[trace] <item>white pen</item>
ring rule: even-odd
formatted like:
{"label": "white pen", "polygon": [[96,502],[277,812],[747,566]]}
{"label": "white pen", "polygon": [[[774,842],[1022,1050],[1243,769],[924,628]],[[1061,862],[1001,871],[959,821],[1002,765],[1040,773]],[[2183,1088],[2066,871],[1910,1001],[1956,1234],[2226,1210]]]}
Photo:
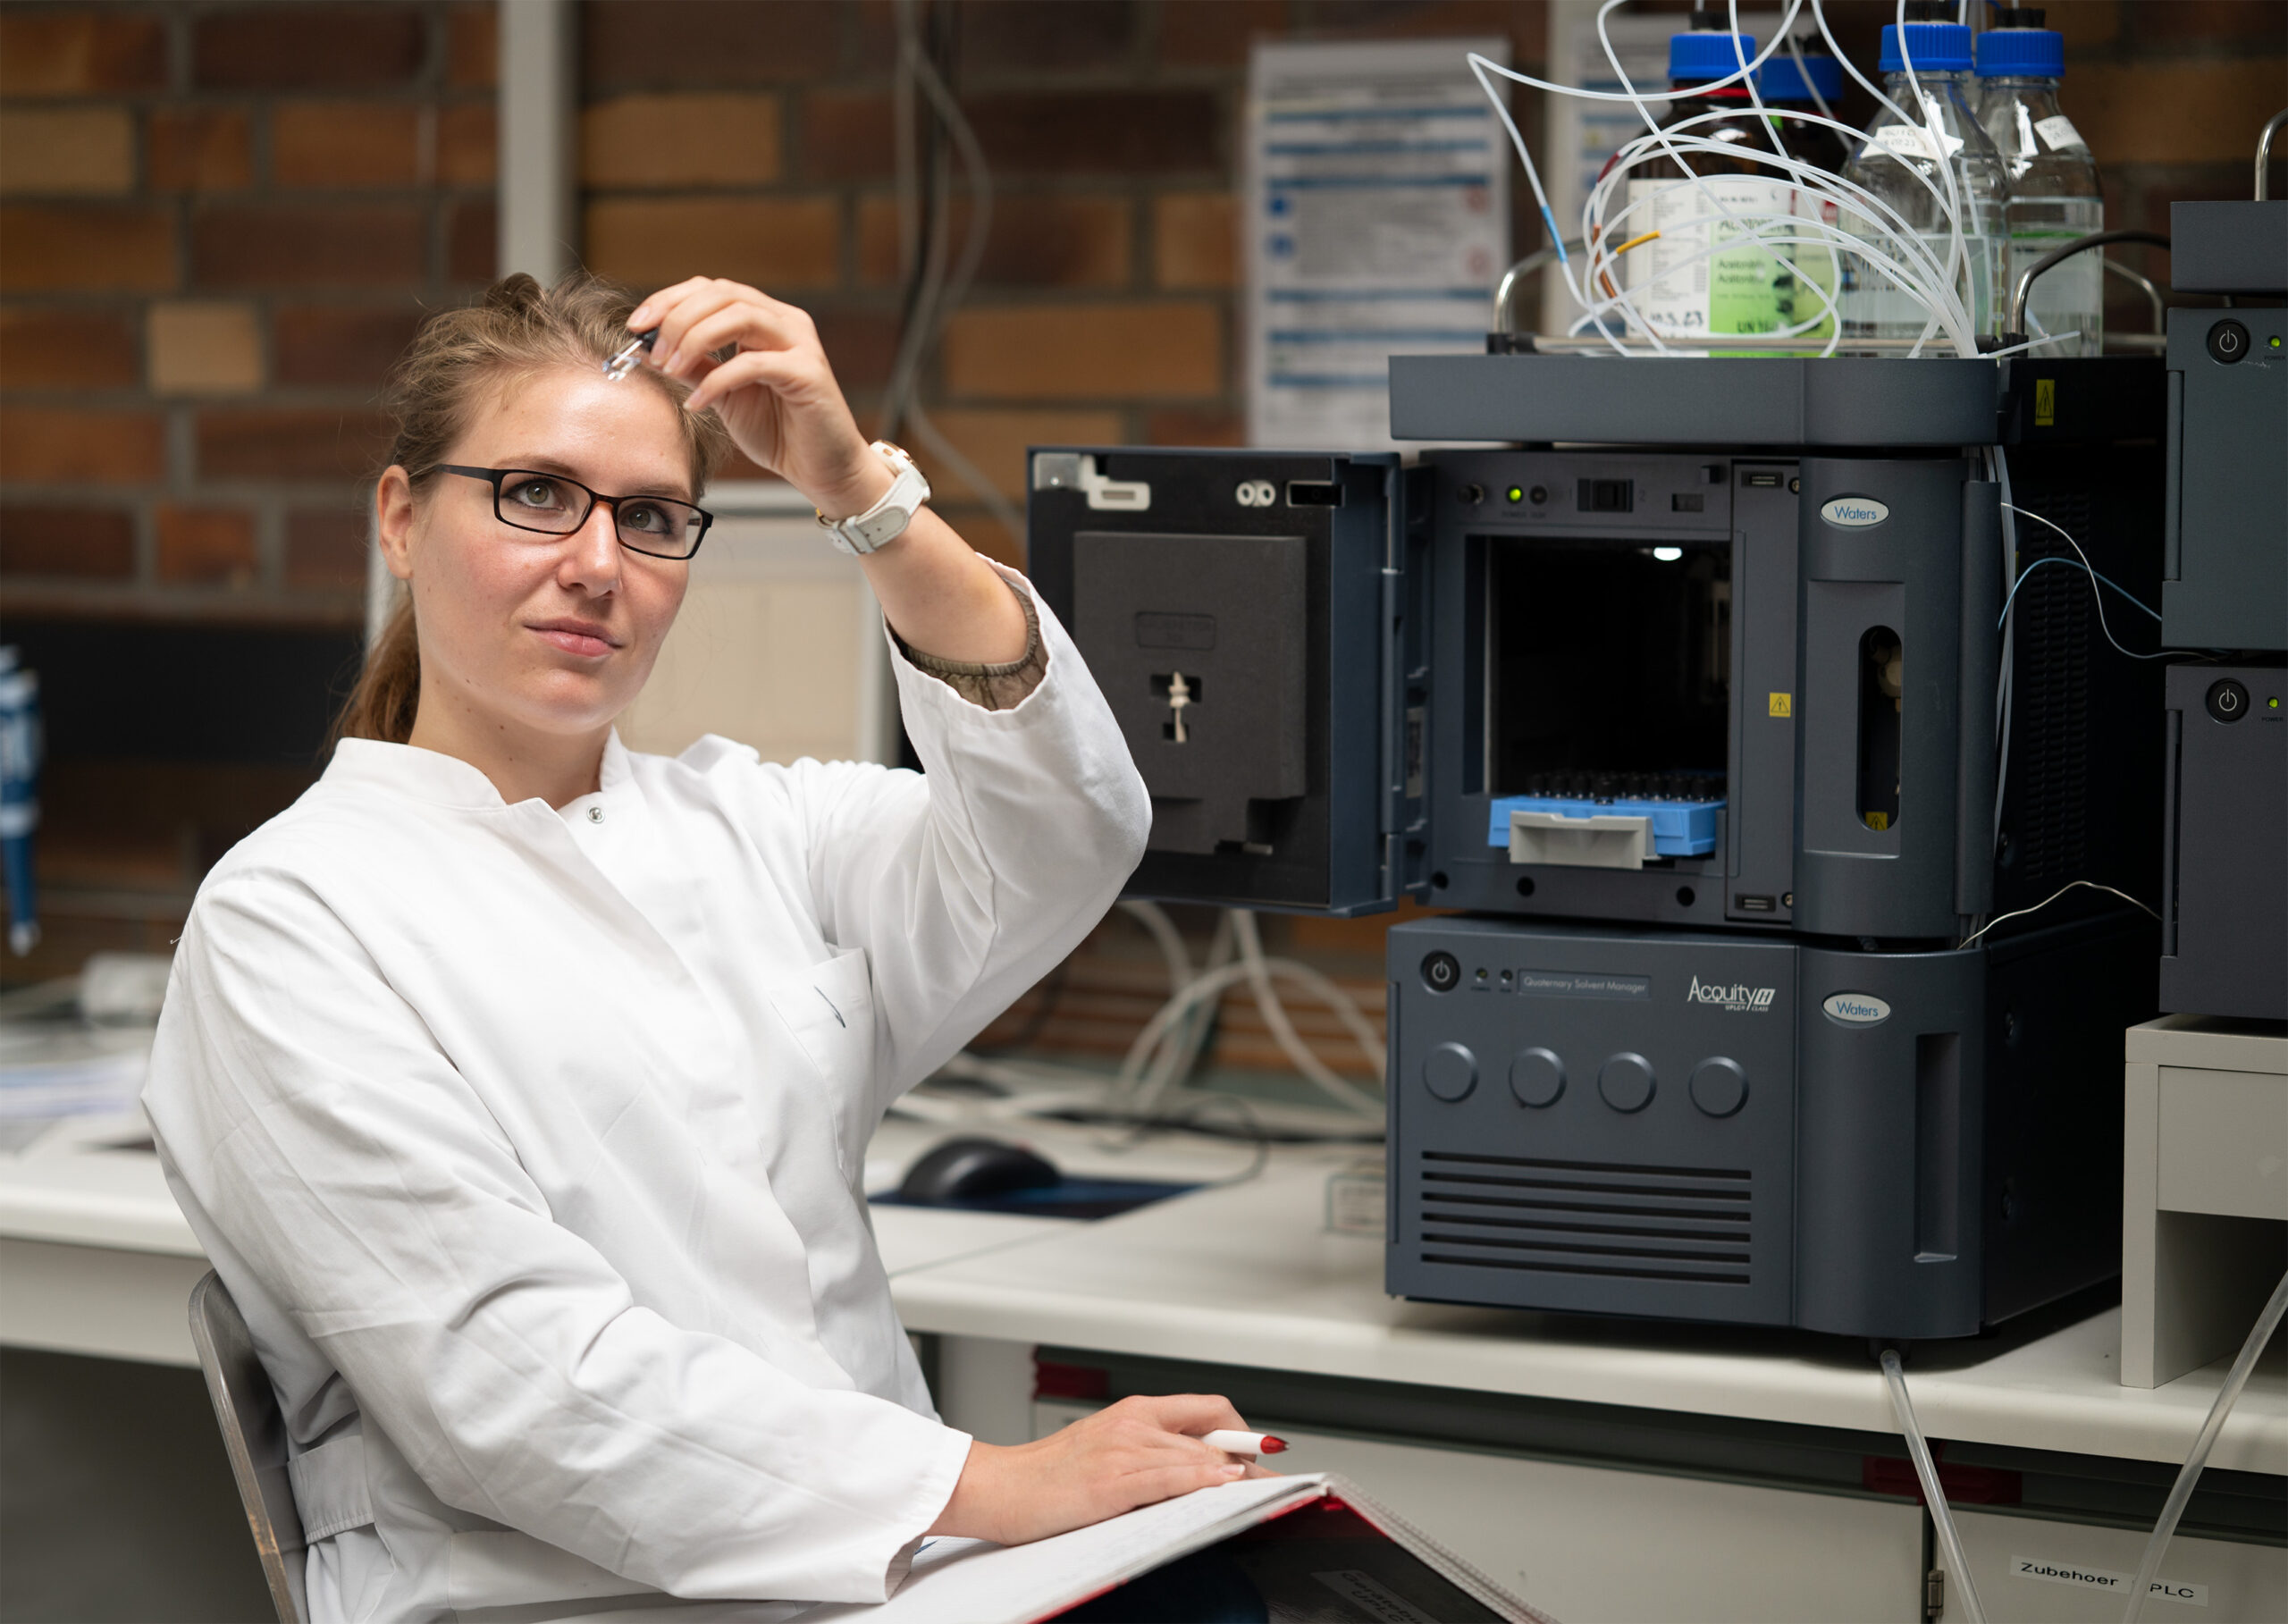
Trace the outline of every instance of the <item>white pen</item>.
{"label": "white pen", "polygon": [[641,353],[651,350],[659,331],[656,326],[640,333],[603,364],[603,374],[608,380],[617,382],[634,371],[640,363]]}
{"label": "white pen", "polygon": [[1212,1447],[1232,1454],[1260,1455],[1283,1452],[1289,1447],[1284,1441],[1275,1436],[1256,1432],[1225,1429],[1218,1429],[1204,1435],[1203,1441]]}

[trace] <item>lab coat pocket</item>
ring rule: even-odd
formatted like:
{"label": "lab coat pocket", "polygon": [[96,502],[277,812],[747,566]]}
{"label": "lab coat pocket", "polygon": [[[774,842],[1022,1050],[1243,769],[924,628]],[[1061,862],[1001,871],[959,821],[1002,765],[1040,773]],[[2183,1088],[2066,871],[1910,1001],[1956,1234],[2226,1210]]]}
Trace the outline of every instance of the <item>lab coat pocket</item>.
{"label": "lab coat pocket", "polygon": [[876,1049],[876,1009],[867,958],[863,949],[845,949],[768,992],[773,1008],[826,1085],[826,1097],[819,1102],[833,1117],[837,1156],[845,1174],[862,1159],[864,1138],[871,1134]]}

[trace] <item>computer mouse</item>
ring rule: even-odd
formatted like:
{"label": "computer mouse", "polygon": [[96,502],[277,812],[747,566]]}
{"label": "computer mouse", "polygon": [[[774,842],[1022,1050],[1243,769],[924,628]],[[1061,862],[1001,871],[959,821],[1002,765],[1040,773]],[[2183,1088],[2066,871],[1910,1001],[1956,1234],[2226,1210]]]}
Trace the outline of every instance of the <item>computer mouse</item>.
{"label": "computer mouse", "polygon": [[1013,1143],[980,1136],[963,1136],[948,1140],[930,1149],[912,1165],[899,1186],[898,1196],[904,1202],[928,1205],[993,1197],[1015,1190],[1047,1187],[1060,1183],[1062,1175],[1053,1164],[1031,1151]]}

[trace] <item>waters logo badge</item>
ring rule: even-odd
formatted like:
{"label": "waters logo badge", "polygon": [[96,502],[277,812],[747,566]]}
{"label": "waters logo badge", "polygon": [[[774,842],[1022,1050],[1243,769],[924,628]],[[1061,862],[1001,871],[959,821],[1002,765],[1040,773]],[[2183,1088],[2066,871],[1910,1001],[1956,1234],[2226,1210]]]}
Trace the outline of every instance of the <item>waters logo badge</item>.
{"label": "waters logo badge", "polygon": [[1856,992],[1838,992],[1822,1000],[1821,1008],[1830,1018],[1848,1025],[1871,1026],[1887,1020],[1892,1013],[1890,1006],[1884,999],[1871,994]]}
{"label": "waters logo badge", "polygon": [[1864,529],[1883,524],[1889,516],[1889,509],[1886,504],[1873,498],[1859,496],[1843,496],[1828,501],[1820,509],[1821,517],[1830,526],[1848,529]]}

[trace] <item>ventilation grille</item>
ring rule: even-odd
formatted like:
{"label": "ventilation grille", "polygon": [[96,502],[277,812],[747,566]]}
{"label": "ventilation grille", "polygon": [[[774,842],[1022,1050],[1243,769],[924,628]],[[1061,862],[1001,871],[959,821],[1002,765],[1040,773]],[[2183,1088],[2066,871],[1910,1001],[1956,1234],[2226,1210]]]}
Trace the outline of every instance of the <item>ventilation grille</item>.
{"label": "ventilation grille", "polygon": [[[2013,752],[2018,767],[2015,804],[2009,820],[2019,846],[2017,864],[2027,887],[2044,887],[2086,876],[2090,730],[2088,672],[2098,633],[2093,612],[2093,581],[2081,568],[2043,568],[2023,581],[2014,613],[2016,644]],[[2086,494],[2049,494],[2018,500],[2065,530],[2086,551],[2090,545],[2092,506]],[[2021,573],[2044,557],[2079,558],[2057,532],[2021,516],[2016,526]]]}
{"label": "ventilation grille", "polygon": [[1421,1262],[1433,1264],[1638,1281],[1679,1281],[1748,1285],[1753,1204],[1751,1174],[1744,1170],[1593,1163],[1433,1151],[1421,1153],[1418,1168]]}

